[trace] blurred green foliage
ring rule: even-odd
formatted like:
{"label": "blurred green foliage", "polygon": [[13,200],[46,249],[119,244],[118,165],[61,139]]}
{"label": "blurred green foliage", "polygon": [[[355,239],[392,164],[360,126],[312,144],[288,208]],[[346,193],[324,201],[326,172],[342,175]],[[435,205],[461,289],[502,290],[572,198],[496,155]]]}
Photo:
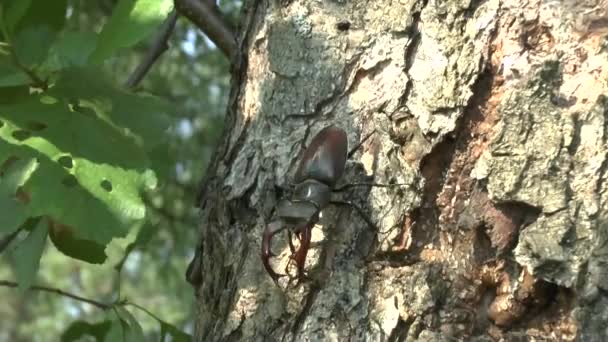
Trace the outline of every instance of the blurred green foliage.
{"label": "blurred green foliage", "polygon": [[[193,329],[193,290],[184,280],[185,269],[193,254],[198,233],[195,200],[199,183],[221,132],[229,85],[229,64],[219,50],[184,18],[180,18],[170,39],[170,47],[154,65],[137,89],[125,89],[124,84],[143,58],[172,7],[172,0],[53,0],[4,0],[0,5],[0,239],[17,234],[1,255],[0,280],[18,281],[19,288],[0,286],[0,296],[5,302],[0,308],[0,341],[111,340],[122,337],[128,340],[160,340],[163,335],[171,335],[174,340],[186,339]],[[56,288],[114,306],[107,310],[53,293],[25,289],[33,284]],[[234,24],[240,7],[239,0],[220,1],[221,12]]]}

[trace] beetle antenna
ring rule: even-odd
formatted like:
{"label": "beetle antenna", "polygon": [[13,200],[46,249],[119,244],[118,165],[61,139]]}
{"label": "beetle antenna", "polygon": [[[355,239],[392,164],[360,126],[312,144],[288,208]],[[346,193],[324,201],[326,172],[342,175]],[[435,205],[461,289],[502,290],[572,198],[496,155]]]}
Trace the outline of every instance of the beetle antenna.
{"label": "beetle antenna", "polygon": [[360,216],[366,223],[369,227],[377,231],[378,229],[376,224],[372,222],[371,218],[363,211],[363,209],[354,203],[350,201],[344,201],[336,200],[334,201],[330,201],[330,205],[331,204],[339,206],[350,206],[350,207],[355,209]]}
{"label": "beetle antenna", "polygon": [[407,186],[410,184],[402,183],[387,184],[375,183],[348,183],[336,188],[332,189],[332,192],[341,192],[349,189],[355,187],[366,187],[364,186],[373,187],[381,187],[385,188],[396,187]]}
{"label": "beetle antenna", "polygon": [[374,129],[363,139],[348,152],[347,157],[349,160],[352,156],[362,145],[364,143],[375,133],[375,129]]}

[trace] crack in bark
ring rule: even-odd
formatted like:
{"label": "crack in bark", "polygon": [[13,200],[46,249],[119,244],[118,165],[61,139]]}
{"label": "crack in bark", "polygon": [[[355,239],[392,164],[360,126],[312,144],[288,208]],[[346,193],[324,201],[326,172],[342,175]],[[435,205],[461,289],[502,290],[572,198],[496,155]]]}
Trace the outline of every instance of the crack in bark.
{"label": "crack in bark", "polygon": [[[248,3],[250,6],[244,5],[242,19],[239,25],[238,32],[246,32],[242,37],[237,37],[237,43],[238,47],[234,61],[231,66],[232,86],[230,91],[224,123],[222,127],[222,133],[218,141],[220,141],[213,150],[212,156],[208,164],[207,171],[199,184],[199,192],[196,197],[195,205],[203,210],[203,200],[206,196],[208,189],[217,187],[211,185],[220,176],[215,172],[208,172],[219,169],[220,161],[223,160],[230,146],[229,140],[231,133],[228,128],[233,128],[237,116],[238,100],[241,94],[242,80],[246,78],[248,67],[248,60],[246,52],[250,44],[250,35],[256,22],[255,18],[260,14],[258,10],[260,6],[261,1],[255,0]],[[263,24],[263,19],[258,21]],[[246,27],[243,30],[240,26]]]}
{"label": "crack in bark", "polygon": [[[412,23],[409,28],[410,32],[408,32],[411,36],[409,44],[408,43],[404,55],[404,72],[407,78],[405,89],[400,99],[398,108],[406,108],[408,113],[409,111],[406,104],[410,93],[413,87],[413,83],[409,72],[414,62],[417,51],[421,41],[421,33],[419,26],[421,19],[420,17],[422,12],[428,4],[428,0],[424,0],[422,3],[420,8],[412,14],[413,18]],[[394,113],[389,116],[392,117]]]}
{"label": "crack in bark", "polygon": [[[286,114],[282,120],[282,123],[284,123],[289,119],[294,119],[303,118],[308,120],[310,119],[314,119],[322,115],[326,106],[330,104],[334,103],[333,107],[328,112],[330,114],[340,101],[346,94],[345,85],[346,87],[346,80],[344,85],[338,88],[327,97],[323,99],[316,103],[313,111],[311,112],[300,114],[302,113]],[[342,79],[348,79],[344,76],[349,68],[350,63],[343,67],[342,74]]]}
{"label": "crack in bark", "polygon": [[[598,172],[598,176],[595,187],[597,196],[600,197],[603,191],[603,186],[605,182],[603,182],[605,176],[608,171],[608,153],[604,153],[604,157],[602,163],[599,168]],[[602,95],[597,101],[602,103],[604,120],[604,124],[602,137],[602,141],[604,145],[608,144],[608,97]],[[601,207],[601,198],[597,199],[599,200]]]}
{"label": "crack in bark", "polygon": [[[292,342],[296,341],[298,336],[298,332],[307,317],[318,294],[321,290],[319,286],[315,284],[311,284],[311,286],[307,295],[304,300],[304,306],[300,312],[296,317],[290,330],[292,334]],[[282,340],[286,339],[284,334],[284,336]]]}
{"label": "crack in bark", "polygon": [[[197,299],[197,316],[195,341],[217,340],[221,336],[225,321],[214,319],[218,316],[223,317],[230,308],[227,304],[232,301],[235,289],[230,293],[222,295],[225,288],[218,276],[222,273],[228,280],[233,274],[229,272],[223,273],[225,270],[219,265],[210,264],[209,260],[224,260],[227,253],[220,236],[227,213],[221,200],[222,184],[224,175],[223,162],[230,146],[231,130],[237,117],[238,102],[241,95],[242,80],[246,78],[248,61],[246,53],[251,42],[250,36],[256,22],[263,22],[263,20],[255,20],[260,14],[260,1],[253,1],[244,6],[244,12],[241,23],[245,28],[241,30],[244,34],[238,41],[238,56],[232,66],[231,72],[233,81],[220,142],[215,148],[207,169],[208,170],[200,184],[200,190],[195,203],[202,211],[201,217],[202,229],[200,233],[199,243],[205,251],[205,258],[202,263],[206,273],[206,279],[211,279],[215,283],[203,285],[199,290],[200,295]],[[213,196],[206,196],[210,191]]]}
{"label": "crack in bark", "polygon": [[399,317],[397,324],[393,329],[388,337],[387,342],[398,342],[405,341],[410,328],[414,321],[413,317],[411,316],[404,320]]}
{"label": "crack in bark", "polygon": [[244,142],[248,135],[247,133],[251,124],[251,120],[246,119],[244,122],[243,128],[234,143],[232,144],[229,143],[228,151],[226,153],[224,160],[224,165],[233,165],[235,160],[238,156],[238,152],[245,146]]}

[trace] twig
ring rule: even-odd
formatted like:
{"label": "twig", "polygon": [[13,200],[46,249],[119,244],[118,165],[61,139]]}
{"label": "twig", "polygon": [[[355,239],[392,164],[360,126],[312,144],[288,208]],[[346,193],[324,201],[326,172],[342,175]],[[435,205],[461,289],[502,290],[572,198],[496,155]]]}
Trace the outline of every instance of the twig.
{"label": "twig", "polygon": [[132,306],[144,312],[154,319],[156,320],[160,323],[164,323],[164,321],[147,309],[135,303],[129,302],[124,302],[124,306]]}
{"label": "twig", "polygon": [[149,71],[158,58],[169,48],[168,41],[175,27],[178,16],[177,11],[174,9],[168,16],[161,28],[161,32],[156,38],[153,44],[149,49],[146,55],[141,63],[131,75],[125,84],[126,88],[133,88],[139,84],[140,82]]}
{"label": "twig", "polygon": [[21,227],[13,232],[1,238],[0,239],[0,254],[3,252],[10,243],[13,240],[17,237],[21,230]]}
{"label": "twig", "polygon": [[4,36],[4,38],[8,46],[11,57],[14,65],[23,71],[30,79],[35,87],[43,89],[46,89],[48,85],[46,82],[39,78],[37,74],[26,66],[22,64],[17,55],[14,48],[14,43],[10,34],[5,24],[4,20],[2,20],[3,12],[1,7],[0,10],[0,31]]}
{"label": "twig", "polygon": [[208,1],[190,0],[174,0],[175,7],[179,13],[185,16],[207,35],[208,38],[217,45],[222,52],[232,61],[237,51],[237,46],[235,36],[228,24],[221,17],[210,5]]}
{"label": "twig", "polygon": [[[33,290],[49,292],[54,293],[76,300],[90,304],[104,310],[110,309],[113,305],[103,303],[98,301],[86,298],[64,291],[60,289],[43,286],[31,286],[30,289]],[[0,280],[0,286],[10,287],[15,288],[19,285],[15,282],[3,280]]]}

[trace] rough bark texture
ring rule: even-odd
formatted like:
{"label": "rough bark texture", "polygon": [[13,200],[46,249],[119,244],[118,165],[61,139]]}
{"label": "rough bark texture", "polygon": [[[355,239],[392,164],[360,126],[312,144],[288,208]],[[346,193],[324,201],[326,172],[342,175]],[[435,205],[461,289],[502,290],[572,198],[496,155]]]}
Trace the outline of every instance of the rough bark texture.
{"label": "rough bark texture", "polygon": [[[468,0],[272,1],[246,2],[240,40],[246,59],[235,74],[224,140],[218,148],[201,199],[202,284],[197,290],[197,340],[297,341],[312,340],[388,341],[508,340],[529,336],[557,340],[608,340],[608,182],[608,5],[607,1]],[[310,279],[296,286],[283,277],[278,288],[265,272],[260,261],[261,236],[280,194],[276,186],[288,186],[301,154],[314,134],[331,122],[346,129],[351,146],[374,129],[375,133],[347,165],[341,184],[360,181],[373,174],[375,182],[407,184],[396,188],[356,188],[344,195],[367,210],[378,227],[368,227],[353,209],[329,207],[314,232],[306,268]],[[273,266],[284,271],[290,256],[286,235],[278,234],[272,248],[280,253]]]}

